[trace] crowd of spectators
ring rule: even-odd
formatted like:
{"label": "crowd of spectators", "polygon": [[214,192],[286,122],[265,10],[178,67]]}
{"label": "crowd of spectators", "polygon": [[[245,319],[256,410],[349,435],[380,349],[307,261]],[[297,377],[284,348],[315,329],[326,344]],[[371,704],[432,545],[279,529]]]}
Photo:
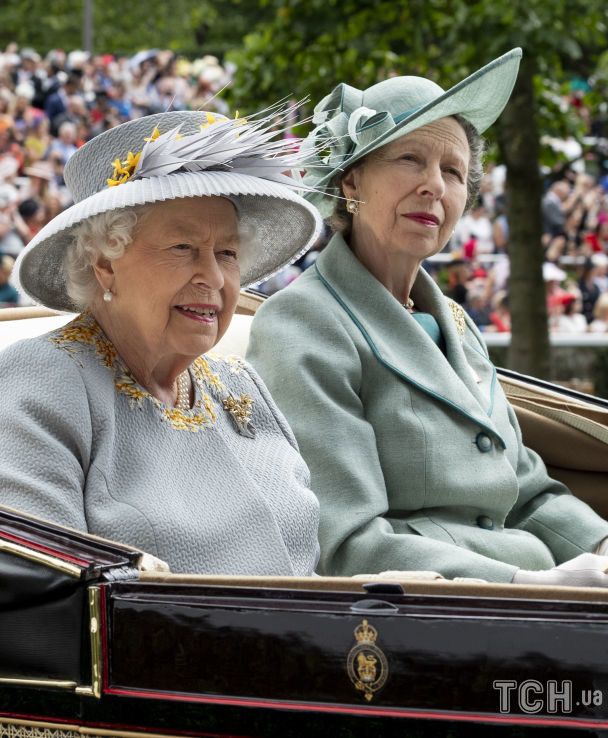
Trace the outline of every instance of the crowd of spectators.
{"label": "crowd of spectators", "polygon": [[[72,201],[63,179],[64,166],[78,147],[94,136],[129,119],[168,109],[200,109],[228,113],[226,103],[218,92],[230,82],[234,71],[210,55],[191,61],[164,50],[147,50],[128,57],[53,50],[43,58],[33,49],[10,45],[0,56],[0,307],[19,304],[20,297],[8,281],[15,258],[40,228]],[[562,332],[608,332],[608,176],[589,174],[581,156],[574,168],[565,168],[561,176],[548,178],[542,204],[545,263],[543,268],[551,330]],[[445,291],[466,309],[483,331],[509,332],[509,231],[504,198],[505,169],[490,166],[475,206],[461,219],[445,252],[430,267]],[[259,287],[268,294],[284,287],[315,261],[318,248]]]}
{"label": "crowd of spectators", "polygon": [[[582,159],[575,168],[567,167],[559,176],[547,176],[545,193],[542,200],[542,242],[545,260],[543,270],[550,330],[557,333],[608,332],[608,175],[586,173]],[[471,210],[459,222],[446,251],[436,263],[430,265],[431,269],[445,285],[445,292],[465,308],[483,331],[510,332],[509,291],[509,226],[505,211],[504,185],[505,167],[490,167],[482,183],[480,196]]]}
{"label": "crowd of spectators", "polygon": [[19,305],[19,297],[9,281],[14,260],[35,234],[52,218],[72,202],[63,178],[65,164],[78,147],[94,136],[129,119],[169,109],[200,109],[227,113],[227,105],[218,92],[229,83],[234,70],[220,64],[217,58],[208,56],[191,61],[164,50],[142,51],[130,57],[117,57],[110,55],[91,55],[82,51],[53,50],[43,58],[36,50],[11,44],[0,56],[0,306]]}

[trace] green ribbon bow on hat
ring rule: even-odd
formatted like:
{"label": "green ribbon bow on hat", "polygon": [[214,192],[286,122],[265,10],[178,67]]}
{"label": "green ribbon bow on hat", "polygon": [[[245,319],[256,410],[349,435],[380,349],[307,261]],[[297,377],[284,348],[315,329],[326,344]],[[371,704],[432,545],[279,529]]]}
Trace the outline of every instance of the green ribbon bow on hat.
{"label": "green ribbon bow on hat", "polygon": [[342,82],[315,107],[312,123],[316,126],[303,143],[301,148],[306,168],[304,184],[312,189],[304,195],[326,216],[332,211],[340,192],[334,181],[336,176],[374,150],[418,128],[445,117],[457,115],[467,119],[480,134],[495,121],[506,105],[514,85],[522,53],[520,48],[516,48],[489,63],[446,91],[429,79],[412,76],[392,77],[361,91]]}

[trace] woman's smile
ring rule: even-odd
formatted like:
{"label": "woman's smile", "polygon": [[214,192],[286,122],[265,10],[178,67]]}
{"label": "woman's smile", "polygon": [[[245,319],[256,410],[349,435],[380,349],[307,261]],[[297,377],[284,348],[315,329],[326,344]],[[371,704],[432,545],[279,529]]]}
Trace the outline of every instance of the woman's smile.
{"label": "woman's smile", "polygon": [[217,314],[220,308],[216,305],[200,304],[194,303],[192,304],[177,305],[173,307],[178,312],[185,317],[196,322],[207,324],[215,324],[217,321]]}
{"label": "woman's smile", "polygon": [[[221,339],[229,324],[238,300],[240,282],[238,221],[234,204],[221,196],[173,200],[156,204],[139,222],[131,244],[122,257],[112,262],[112,272],[114,299],[111,304],[111,324],[106,326],[123,357],[134,371],[135,361],[146,362],[146,370],[138,369],[143,376],[162,360],[171,366],[170,357],[180,357],[179,361],[189,363],[196,357],[207,352]],[[138,358],[130,358],[136,348]]]}

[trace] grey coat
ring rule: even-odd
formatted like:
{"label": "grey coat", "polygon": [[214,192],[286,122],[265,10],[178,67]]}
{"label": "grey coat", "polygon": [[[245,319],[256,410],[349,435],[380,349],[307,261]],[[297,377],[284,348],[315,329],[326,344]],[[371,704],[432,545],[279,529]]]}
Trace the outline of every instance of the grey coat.
{"label": "grey coat", "polygon": [[430,277],[421,269],[411,293],[418,308],[435,315],[445,339],[446,356],[412,317],[354,256],[340,235],[336,235],[312,267],[286,289],[271,297],[254,318],[248,358],[263,378],[293,428],[312,475],[312,484],[321,504],[321,573],[328,575],[415,569],[435,570],[446,576],[475,576],[498,582],[510,581],[518,567],[537,570],[551,567],[592,549],[608,534],[608,524],[549,475],[539,456],[524,447],[517,419],[502,391],[480,334],[461,308],[445,298]]}
{"label": "grey coat", "polygon": [[[0,353],[0,385],[3,389],[0,405],[0,503],[62,524],[136,546],[168,562],[173,571],[254,575],[310,575],[317,561],[318,502],[309,488],[309,473],[290,430],[256,373],[241,360],[199,357],[190,368],[197,400],[192,411],[182,413],[162,405],[135,383],[92,317],[84,315],[53,333],[16,343]],[[223,400],[230,395],[238,401],[244,393],[253,399],[251,422],[255,429],[255,439],[242,434],[232,414],[223,408]]]}

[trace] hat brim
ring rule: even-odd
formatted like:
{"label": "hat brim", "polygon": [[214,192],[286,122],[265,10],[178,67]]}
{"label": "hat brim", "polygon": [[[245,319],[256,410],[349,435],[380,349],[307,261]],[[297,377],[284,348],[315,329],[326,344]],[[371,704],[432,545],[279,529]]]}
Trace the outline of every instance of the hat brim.
{"label": "hat brim", "polygon": [[16,286],[36,302],[50,308],[62,311],[78,310],[67,294],[63,265],[65,252],[73,243],[75,227],[91,216],[110,211],[182,198],[225,196],[235,201],[239,214],[239,221],[247,235],[246,243],[241,244],[241,286],[246,287],[266,279],[304,254],[320,236],[322,221],[316,209],[299,195],[283,185],[248,175],[225,172],[180,172],[162,177],[136,180],[101,191],[73,205],[58,215],[43,228],[20,254],[15,266],[14,279]]}
{"label": "hat brim", "polygon": [[[418,108],[390,129],[365,146],[354,150],[347,160],[313,184],[321,191],[328,185],[338,172],[344,171],[373,151],[396,140],[421,127],[443,118],[459,115],[469,121],[480,135],[494,123],[506,105],[514,87],[522,54],[521,48],[515,48],[481,68],[445,92]],[[318,203],[321,197],[325,197],[324,192],[313,192],[306,197],[312,202]]]}

